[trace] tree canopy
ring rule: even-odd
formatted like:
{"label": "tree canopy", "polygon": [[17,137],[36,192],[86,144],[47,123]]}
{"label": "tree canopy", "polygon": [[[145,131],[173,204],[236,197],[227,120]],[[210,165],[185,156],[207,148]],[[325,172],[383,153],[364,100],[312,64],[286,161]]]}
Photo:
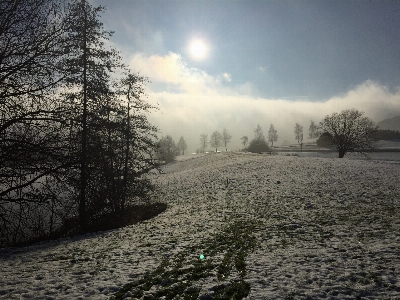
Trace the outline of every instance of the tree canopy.
{"label": "tree canopy", "polygon": [[344,110],[340,113],[334,113],[325,117],[320,123],[321,131],[329,133],[332,137],[331,139],[332,143],[336,148],[339,154],[339,158],[343,158],[347,152],[358,151],[362,152],[364,150],[372,147],[372,140],[369,135],[377,129],[375,123],[369,118],[364,116],[364,113],[355,109],[351,109],[347,110]]}

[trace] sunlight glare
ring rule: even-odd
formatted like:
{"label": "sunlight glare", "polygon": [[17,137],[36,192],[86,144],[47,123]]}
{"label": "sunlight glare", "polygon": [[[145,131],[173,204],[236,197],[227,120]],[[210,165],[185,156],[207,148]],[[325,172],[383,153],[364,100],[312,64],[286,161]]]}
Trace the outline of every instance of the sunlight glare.
{"label": "sunlight glare", "polygon": [[204,59],[207,53],[207,47],[205,43],[203,41],[199,40],[194,40],[196,41],[192,41],[190,45],[190,52],[193,58],[198,59]]}

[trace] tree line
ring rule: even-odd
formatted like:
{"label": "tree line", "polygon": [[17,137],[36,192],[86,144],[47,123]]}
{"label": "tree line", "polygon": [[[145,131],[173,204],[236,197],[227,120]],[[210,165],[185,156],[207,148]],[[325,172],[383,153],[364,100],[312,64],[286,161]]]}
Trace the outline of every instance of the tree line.
{"label": "tree line", "polygon": [[77,217],[79,230],[84,233],[88,226],[103,214],[122,211],[136,200],[145,197],[152,189],[152,185],[143,175],[159,165],[155,155],[158,129],[149,123],[147,114],[156,108],[146,102],[144,89],[148,80],[132,71],[121,63],[122,58],[116,50],[105,46],[105,42],[113,34],[104,30],[99,16],[105,7],[94,7],[85,0],[5,0],[0,3],[0,194],[0,244],[10,245],[42,236],[50,236],[69,219]]}
{"label": "tree line", "polygon": [[[334,146],[338,152],[339,158],[343,158],[346,153],[356,151],[361,152],[368,149],[373,149],[373,141],[380,139],[396,139],[400,137],[400,132],[384,130],[380,130],[370,118],[364,116],[364,113],[355,109],[348,109],[341,112],[327,115],[317,126],[313,120],[310,122],[308,138],[316,141],[318,146],[324,147],[329,146]],[[256,153],[271,152],[271,147],[278,139],[277,129],[271,124],[266,138],[260,125],[258,124],[254,131],[254,138],[249,142],[248,136],[241,137],[241,142],[244,148],[243,150]],[[198,153],[204,153],[208,145],[214,148],[217,153],[219,147],[224,146],[227,152],[227,145],[231,140],[232,137],[224,127],[223,133],[214,130],[208,141],[208,135],[203,133],[200,137],[200,147],[195,151]],[[295,138],[302,151],[303,142],[303,126],[295,122],[294,133]],[[180,155],[178,150],[175,155]],[[175,157],[171,157],[171,162]],[[180,144],[183,139],[181,136]]]}

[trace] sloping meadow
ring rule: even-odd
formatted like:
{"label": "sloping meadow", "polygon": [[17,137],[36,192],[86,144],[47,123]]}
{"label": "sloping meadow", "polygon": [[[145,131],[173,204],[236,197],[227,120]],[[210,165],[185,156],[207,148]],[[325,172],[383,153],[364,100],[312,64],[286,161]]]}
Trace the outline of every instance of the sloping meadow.
{"label": "sloping meadow", "polygon": [[70,240],[57,241],[20,250],[11,250],[0,252],[0,298],[17,299],[21,298],[64,299],[77,298],[108,299],[319,299],[395,299],[400,297],[400,186],[400,163],[390,162],[321,158],[312,158],[226,153],[206,155],[166,165],[162,174],[151,174],[151,179],[158,185],[152,201],[168,203],[168,210],[155,218],[133,226]]}

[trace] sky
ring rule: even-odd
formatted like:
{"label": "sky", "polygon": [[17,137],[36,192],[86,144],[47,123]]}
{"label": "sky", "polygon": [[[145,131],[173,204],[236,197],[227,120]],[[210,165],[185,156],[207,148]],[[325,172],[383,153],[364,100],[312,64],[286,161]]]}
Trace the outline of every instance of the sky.
{"label": "sky", "polygon": [[236,150],[241,148],[240,138],[245,135],[251,140],[254,136],[254,129],[260,124],[266,137],[271,123],[278,132],[278,145],[284,143],[296,144],[294,130],[296,122],[304,127],[304,142],[311,142],[307,137],[311,119],[318,124],[327,114],[356,107],[376,122],[400,115],[400,7],[400,1],[339,1],[207,0],[89,0],[95,6],[101,5],[107,8],[100,16],[105,29],[115,31],[108,44],[120,51],[126,65],[152,81],[147,86],[148,101],[158,105],[159,111],[151,113],[150,120],[161,129],[160,136],[171,135],[177,143],[182,135],[187,143],[189,152],[194,152],[199,146],[199,136],[226,129],[233,137],[227,149]]}

